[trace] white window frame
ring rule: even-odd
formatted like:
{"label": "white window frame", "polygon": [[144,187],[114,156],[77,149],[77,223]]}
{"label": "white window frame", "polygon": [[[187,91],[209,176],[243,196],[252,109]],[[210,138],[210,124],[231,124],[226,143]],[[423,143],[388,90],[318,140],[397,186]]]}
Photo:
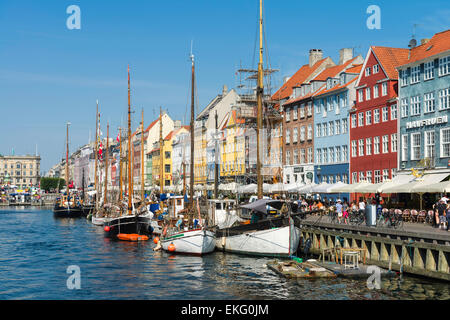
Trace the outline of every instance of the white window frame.
{"label": "white window frame", "polygon": [[383,182],[381,180],[382,177],[381,176],[381,171],[379,170],[374,170],[374,183],[377,184],[375,183],[379,183]]}
{"label": "white window frame", "polygon": [[431,131],[425,131],[424,134],[424,158],[429,158],[434,159],[436,155],[435,144],[435,131],[433,130]]}
{"label": "white window frame", "polygon": [[307,140],[312,140],[313,132],[312,126],[310,123],[307,128]]}
{"label": "white window frame", "polygon": [[397,104],[394,104],[390,106],[391,120],[396,120],[398,116],[398,113]]}
{"label": "white window frame", "polygon": [[402,149],[401,157],[401,161],[407,161],[408,159],[408,148],[409,150],[408,141],[408,134],[403,134],[402,137],[401,147]]}
{"label": "white window frame", "polygon": [[372,110],[368,110],[367,112],[366,110],[366,125],[371,125],[372,123]]}
{"label": "white window frame", "polygon": [[338,135],[342,132],[339,132],[342,130],[340,130],[341,128],[341,121],[339,120],[335,120],[335,134]]}
{"label": "white window frame", "polygon": [[383,135],[382,138],[382,153],[389,153],[389,135]]}
{"label": "white window frame", "polygon": [[358,115],[358,127],[363,127],[364,125],[364,114],[363,112],[359,112]]}
{"label": "white window frame", "polygon": [[343,145],[342,150],[342,162],[347,162],[348,160],[348,147],[347,145]]}
{"label": "white window frame", "polygon": [[450,109],[450,88],[446,88],[446,89],[439,90],[439,110],[445,110]]}
{"label": "white window frame", "polygon": [[368,87],[366,89],[366,99],[367,101],[371,99],[371,89],[372,88]]}
{"label": "white window frame", "polygon": [[402,100],[401,98],[401,116],[402,118],[407,117],[408,117],[409,113],[408,103],[408,99],[407,98],[403,98]]}
{"label": "white window frame", "polygon": [[374,99],[379,97],[379,87],[378,85],[374,85],[373,90],[373,97]]}
{"label": "white window frame", "polygon": [[424,65],[424,81],[426,81],[434,78],[434,59],[433,61],[425,62]]}
{"label": "white window frame", "polygon": [[378,108],[373,110],[374,114],[373,119],[373,123],[376,124],[380,122],[380,111]]}
{"label": "white window frame", "polygon": [[377,64],[373,66],[373,74],[375,74],[379,72],[379,65]]}
{"label": "white window frame", "polygon": [[370,137],[368,138],[366,138],[366,155],[368,156],[372,155],[372,138]]}
{"label": "white window frame", "polygon": [[410,116],[414,116],[422,114],[421,113],[421,102],[419,94],[418,96],[415,96],[411,97],[410,102]]}
{"label": "white window frame", "polygon": [[364,156],[364,139],[359,139],[358,144],[358,156]]}
{"label": "white window frame", "polygon": [[307,153],[307,160],[308,162],[306,163],[312,163],[313,161],[312,147],[309,147]]}
{"label": "white window frame", "polygon": [[351,142],[351,146],[352,150],[351,149],[352,155],[352,157],[357,157],[357,142],[356,140],[352,140]]}
{"label": "white window frame", "polygon": [[450,128],[444,128],[440,130],[439,140],[440,146],[440,158],[446,158],[450,157]]}
{"label": "white window frame", "polygon": [[321,137],[321,124],[319,123],[317,124],[316,125],[316,137]]}
{"label": "white window frame", "polygon": [[450,74],[450,56],[445,56],[447,57],[440,58],[439,61],[439,75],[440,77],[443,76]]}
{"label": "white window frame", "polygon": [[371,171],[366,171],[366,181],[370,183],[372,183],[372,171],[370,170]]}
{"label": "white window frame", "polygon": [[356,128],[357,126],[357,117],[356,113],[355,113],[351,115],[351,126],[352,128]]}
{"label": "white window frame", "polygon": [[435,112],[435,103],[434,92],[424,93],[424,113],[426,113]]}
{"label": "white window frame", "polygon": [[373,153],[374,155],[379,154],[380,154],[380,138],[381,137],[377,136],[373,138],[374,147],[373,149]]}
{"label": "white window frame", "polygon": [[408,85],[408,74],[407,69],[404,69],[399,71],[400,75],[400,86],[403,87]]}
{"label": "white window frame", "polygon": [[398,142],[397,133],[393,133],[395,134],[391,134],[391,152],[397,152],[398,150]]}
{"label": "white window frame", "polygon": [[305,140],[305,126],[302,126],[300,129],[300,142],[306,141]]}
{"label": "white window frame", "polygon": [[411,160],[420,160],[421,158],[421,151],[422,145],[421,140],[422,142],[421,133],[422,132],[415,132],[410,134],[411,139],[411,150],[410,148],[411,154]]}
{"label": "white window frame", "polygon": [[411,68],[411,80],[410,84],[415,84],[420,82],[420,65],[412,67]]}
{"label": "white window frame", "polygon": [[293,132],[292,143],[297,143],[298,141],[298,128],[296,127],[294,127]]}
{"label": "white window frame", "polygon": [[371,68],[369,67],[368,66],[365,70],[365,76],[367,77],[371,75]]}
{"label": "white window frame", "polygon": [[382,108],[382,122],[386,122],[389,121],[389,110],[387,106]]}
{"label": "white window frame", "polygon": [[344,119],[342,119],[342,131],[341,129],[342,134],[344,134],[348,132],[348,119],[346,118]]}
{"label": "white window frame", "polygon": [[383,82],[382,85],[382,96],[386,96],[388,94],[387,90],[388,92],[388,84],[387,82]]}
{"label": "white window frame", "polygon": [[363,89],[359,89],[358,92],[358,102],[363,102],[364,100],[364,98]]}
{"label": "white window frame", "polygon": [[389,180],[389,169],[383,169],[382,175],[383,181],[384,182],[388,180]]}

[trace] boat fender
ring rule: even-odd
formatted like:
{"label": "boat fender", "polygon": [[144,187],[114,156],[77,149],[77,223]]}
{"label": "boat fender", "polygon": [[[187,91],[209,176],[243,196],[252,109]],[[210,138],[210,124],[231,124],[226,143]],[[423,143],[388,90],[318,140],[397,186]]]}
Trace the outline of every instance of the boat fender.
{"label": "boat fender", "polygon": [[159,237],[155,237],[154,240],[153,240],[155,244],[158,244],[159,240]]}
{"label": "boat fender", "polygon": [[171,252],[175,252],[175,248],[176,249],[174,244],[172,242],[168,247],[168,251]]}
{"label": "boat fender", "polygon": [[105,226],[104,229],[105,232],[108,232],[112,229],[108,226]]}

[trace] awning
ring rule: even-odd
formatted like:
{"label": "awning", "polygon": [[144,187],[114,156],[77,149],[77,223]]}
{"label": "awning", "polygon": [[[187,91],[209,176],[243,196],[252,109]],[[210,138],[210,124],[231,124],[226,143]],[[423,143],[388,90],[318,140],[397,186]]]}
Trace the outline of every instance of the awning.
{"label": "awning", "polygon": [[380,183],[374,184],[366,184],[359,187],[355,189],[355,192],[362,193],[383,193],[383,191],[394,186],[395,186],[407,183],[411,181],[416,177],[413,176],[408,174],[408,175],[403,174],[395,177],[391,180]]}
{"label": "awning", "polygon": [[299,192],[297,191],[301,189],[301,188],[305,186],[305,184],[301,183],[292,183],[294,184],[290,184],[286,186],[286,191],[289,192]]}
{"label": "awning", "polygon": [[450,175],[450,173],[438,173],[434,174],[427,174],[420,178],[416,178],[406,183],[394,185],[388,188],[383,188],[382,192],[385,193],[424,193],[428,192],[428,186],[435,184],[440,182],[446,178]]}
{"label": "awning", "polygon": [[420,186],[418,187],[416,192],[433,193],[450,193],[450,181],[443,181],[445,182],[434,183],[436,184],[431,184],[421,188]]}
{"label": "awning", "polygon": [[342,182],[338,182],[334,184],[322,183],[312,188],[312,192],[315,193],[330,193],[328,194],[336,193],[340,193],[340,191],[334,191],[346,186],[348,185]]}
{"label": "awning", "polygon": [[299,188],[297,191],[302,194],[311,194],[313,191],[314,186],[316,186],[316,184],[308,184],[304,186]]}
{"label": "awning", "polygon": [[370,185],[369,184],[368,182],[359,182],[361,183],[351,184],[347,184],[349,185],[342,184],[344,185],[333,188],[333,192],[336,193],[350,193],[359,192],[358,189],[359,188],[366,185]]}
{"label": "awning", "polygon": [[245,205],[243,205],[240,207],[264,213],[267,213],[267,205],[274,208],[278,210],[280,210],[282,206],[284,203],[283,201],[275,200],[264,199],[261,199],[257,200],[252,203]]}

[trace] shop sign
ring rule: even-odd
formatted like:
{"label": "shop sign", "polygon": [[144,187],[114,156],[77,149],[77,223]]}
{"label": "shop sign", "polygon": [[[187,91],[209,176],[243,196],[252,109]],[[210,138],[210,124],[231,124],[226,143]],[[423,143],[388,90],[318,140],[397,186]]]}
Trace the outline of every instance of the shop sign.
{"label": "shop sign", "polygon": [[406,124],[406,129],[417,128],[419,128],[424,126],[439,125],[437,124],[447,123],[448,121],[448,116],[446,115],[444,116],[427,119],[420,120],[408,122]]}

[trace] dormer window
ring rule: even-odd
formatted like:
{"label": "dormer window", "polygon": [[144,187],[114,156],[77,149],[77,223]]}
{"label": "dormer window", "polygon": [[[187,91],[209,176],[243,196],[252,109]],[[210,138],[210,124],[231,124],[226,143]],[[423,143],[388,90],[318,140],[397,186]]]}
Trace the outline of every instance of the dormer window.
{"label": "dormer window", "polygon": [[370,76],[371,72],[371,68],[369,67],[365,69],[365,74],[366,78],[368,76]]}
{"label": "dormer window", "polygon": [[327,89],[330,89],[332,86],[332,79],[328,79],[327,82]]}
{"label": "dormer window", "polygon": [[373,74],[375,74],[379,72],[379,65],[377,64],[378,65],[374,65],[373,68]]}
{"label": "dormer window", "polygon": [[345,84],[345,73],[344,73],[340,75],[340,84],[343,85]]}

